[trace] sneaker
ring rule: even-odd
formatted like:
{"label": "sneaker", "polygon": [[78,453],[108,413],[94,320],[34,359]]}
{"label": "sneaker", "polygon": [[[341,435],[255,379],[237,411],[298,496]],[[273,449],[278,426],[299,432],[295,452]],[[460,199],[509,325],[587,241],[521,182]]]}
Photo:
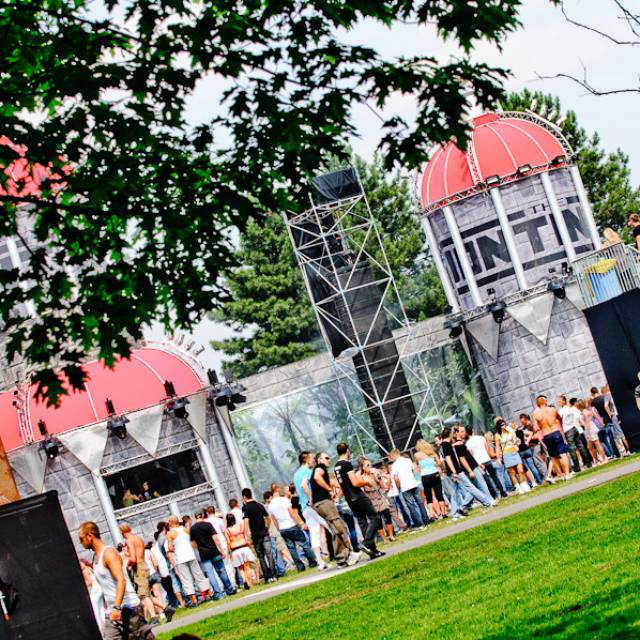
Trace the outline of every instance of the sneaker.
{"label": "sneaker", "polygon": [[156,626],[160,624],[159,618],[154,616],[154,617],[151,618],[148,623],[149,626]]}
{"label": "sneaker", "polygon": [[173,607],[169,606],[167,606],[164,610],[164,615],[166,618],[167,622],[171,621],[176,611]]}
{"label": "sneaker", "polygon": [[250,590],[250,586],[246,583],[244,585],[244,590]]}
{"label": "sneaker", "polygon": [[381,557],[386,556],[386,553],[382,551],[378,550],[371,556],[371,559],[376,559]]}
{"label": "sneaker", "polygon": [[318,564],[317,567],[318,571],[323,571],[327,569],[328,567],[328,565],[323,563],[324,564]]}
{"label": "sneaker", "polygon": [[371,549],[364,544],[362,542],[360,545],[360,549],[362,549],[367,555],[371,556],[375,554],[376,552],[375,550]]}
{"label": "sneaker", "polygon": [[352,566],[356,564],[361,558],[362,554],[361,552],[352,552],[349,556],[345,564],[343,565],[348,566]]}
{"label": "sneaker", "polygon": [[194,608],[198,605],[192,601],[190,601],[190,600],[185,603],[185,607],[188,609]]}

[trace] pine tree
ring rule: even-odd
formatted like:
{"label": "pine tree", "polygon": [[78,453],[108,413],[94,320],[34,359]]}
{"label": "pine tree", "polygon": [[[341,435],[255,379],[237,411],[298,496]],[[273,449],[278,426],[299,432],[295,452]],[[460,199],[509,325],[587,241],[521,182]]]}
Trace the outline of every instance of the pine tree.
{"label": "pine tree", "polygon": [[[245,376],[266,368],[300,360],[324,349],[316,319],[281,216],[274,215],[250,224],[240,238],[237,260],[243,266],[229,275],[226,284],[231,297],[213,317],[239,332],[239,336],[213,343],[213,347],[222,351],[229,357],[228,364],[237,376]],[[412,205],[408,181],[398,173],[391,175],[387,174],[380,157],[369,163],[355,156],[354,160],[373,213],[379,223],[379,230],[386,254],[409,318],[418,321],[443,312],[446,301],[438,276],[425,250],[425,240]],[[328,162],[328,169],[336,168],[333,162]]]}
{"label": "pine tree", "polygon": [[601,141],[597,132],[589,136],[584,128],[579,125],[574,111],[563,112],[560,101],[557,97],[539,92],[531,92],[525,89],[522,93],[509,94],[503,104],[505,110],[523,111],[530,109],[558,125],[572,147],[577,156],[576,160],[593,209],[596,222],[601,231],[610,226],[625,237],[628,232],[626,224],[630,214],[638,211],[640,207],[640,190],[632,185],[629,166],[629,157],[620,149],[608,153],[600,145]]}

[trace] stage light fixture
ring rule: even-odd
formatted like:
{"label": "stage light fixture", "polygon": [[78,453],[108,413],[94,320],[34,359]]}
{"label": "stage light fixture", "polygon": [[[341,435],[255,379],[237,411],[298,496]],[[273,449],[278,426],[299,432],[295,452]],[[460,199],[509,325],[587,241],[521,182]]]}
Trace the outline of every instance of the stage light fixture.
{"label": "stage light fixture", "polygon": [[563,282],[556,280],[551,280],[548,285],[548,290],[553,293],[554,296],[559,299],[566,299],[566,290]]}
{"label": "stage light fixture", "polygon": [[517,173],[519,176],[523,176],[529,173],[532,169],[531,165],[529,164],[524,164],[517,168]]}
{"label": "stage light fixture", "polygon": [[118,438],[122,440],[126,439],[127,433],[126,424],[130,421],[124,416],[118,416],[114,415],[107,423],[107,429],[114,435]]}
{"label": "stage light fixture", "polygon": [[449,329],[449,338],[454,339],[458,337],[462,334],[465,323],[461,315],[457,315],[446,319],[443,324],[444,329]]}
{"label": "stage light fixture", "polygon": [[48,431],[46,425],[46,423],[41,419],[39,419],[37,425],[38,423],[38,428],[40,432],[40,434],[44,437],[48,436]]}
{"label": "stage light fixture", "polygon": [[108,398],[105,399],[105,404],[108,415],[111,416],[115,414],[116,413],[114,405],[112,400]]}
{"label": "stage light fixture", "polygon": [[50,460],[55,459],[59,454],[59,444],[48,432],[45,422],[41,418],[38,422],[38,428],[41,435],[46,439],[41,444],[41,448],[45,453],[46,457]]}
{"label": "stage light fixture", "polygon": [[566,156],[562,155],[558,155],[552,159],[551,164],[554,166],[558,166],[566,163],[568,161],[567,160]]}
{"label": "stage light fixture", "polygon": [[488,176],[485,180],[486,185],[490,187],[500,184],[501,180],[501,178],[497,175],[490,175],[492,176]]}
{"label": "stage light fixture", "polygon": [[497,324],[501,324],[505,317],[506,303],[502,300],[495,300],[490,304],[489,308],[494,320]]}
{"label": "stage light fixture", "polygon": [[186,419],[189,414],[185,406],[191,402],[186,398],[182,397],[180,398],[176,398],[169,401],[166,406],[166,410],[170,413],[175,417],[181,419]]}
{"label": "stage light fixture", "polygon": [[172,381],[166,380],[165,380],[163,384],[165,392],[166,397],[174,397],[177,395],[173,384]]}
{"label": "stage light fixture", "polygon": [[208,369],[207,371],[207,375],[210,385],[213,386],[219,384],[219,381],[217,373],[214,369]]}
{"label": "stage light fixture", "polygon": [[233,384],[225,384],[216,392],[215,401],[215,406],[227,406],[230,411],[234,411],[237,407],[237,405],[246,402],[246,396],[242,394],[246,390],[244,386],[238,383]]}

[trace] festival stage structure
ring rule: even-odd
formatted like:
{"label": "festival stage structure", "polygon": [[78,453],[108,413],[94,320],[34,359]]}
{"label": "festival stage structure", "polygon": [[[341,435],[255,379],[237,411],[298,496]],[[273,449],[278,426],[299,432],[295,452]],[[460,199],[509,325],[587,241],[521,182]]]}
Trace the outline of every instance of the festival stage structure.
{"label": "festival stage structure", "polygon": [[[284,216],[294,249],[327,349],[332,355],[346,405],[346,392],[343,385],[354,385],[363,395],[373,434],[366,433],[377,442],[380,452],[385,454],[395,447],[404,450],[412,448],[421,434],[418,414],[427,396],[428,384],[423,372],[411,365],[408,358],[413,334],[380,238],[378,228],[355,168],[348,168],[314,178],[310,208],[302,213],[289,213]],[[350,412],[350,419],[358,429],[366,430],[361,414]],[[409,389],[407,374],[421,381],[417,388]],[[404,332],[404,338],[398,342],[394,337],[394,331]]]}
{"label": "festival stage structure", "polygon": [[495,413],[511,417],[531,412],[536,394],[545,393],[554,403],[559,393],[583,398],[590,387],[603,385],[606,379],[583,311],[585,303],[572,274],[572,263],[602,247],[592,212],[570,145],[555,125],[531,113],[487,113],[475,119],[466,153],[451,142],[436,149],[421,173],[417,187],[421,204],[421,221],[451,309],[447,322],[452,336],[466,336],[481,373]]}
{"label": "festival stage structure", "polygon": [[120,541],[119,524],[125,520],[147,539],[151,539],[157,523],[172,514],[185,514],[212,503],[226,509],[227,498],[239,496],[240,488],[250,483],[234,438],[228,412],[216,399],[227,392],[227,384],[208,379],[194,357],[169,342],[134,349],[129,359],[120,359],[111,371],[98,361],[86,363],[88,379],[82,391],[63,396],[59,407],[49,407],[35,399],[35,389],[27,381],[0,394],[0,434],[22,498],[51,490],[57,491],[67,525],[75,542],[77,525],[86,520],[94,520],[114,543]]}

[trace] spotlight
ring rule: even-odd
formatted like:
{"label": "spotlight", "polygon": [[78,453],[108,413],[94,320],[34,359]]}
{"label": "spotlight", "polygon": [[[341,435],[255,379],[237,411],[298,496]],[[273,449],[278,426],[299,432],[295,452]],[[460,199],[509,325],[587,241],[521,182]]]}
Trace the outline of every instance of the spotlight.
{"label": "spotlight", "polygon": [[183,397],[170,400],[166,406],[166,410],[171,413],[177,418],[186,419],[189,414],[185,406],[191,402],[186,398]]}
{"label": "spotlight", "polygon": [[105,404],[108,415],[111,416],[115,414],[115,410],[114,405],[112,400],[108,398],[105,399]]}
{"label": "spotlight", "polygon": [[497,175],[490,175],[492,176],[488,176],[485,180],[486,185],[490,187],[500,184],[501,180],[501,178]]}
{"label": "spotlight", "polygon": [[[565,279],[557,276],[555,273],[555,268],[549,268],[550,278],[547,286],[547,290],[553,293],[554,296],[558,299],[566,299]],[[567,263],[562,263],[563,273],[567,273],[566,272]]]}
{"label": "spotlight", "polygon": [[567,162],[567,158],[563,155],[558,155],[552,159],[551,164],[554,166],[558,166],[566,163]]}
{"label": "spotlight", "polygon": [[493,316],[494,320],[497,324],[501,324],[505,317],[506,303],[502,300],[495,300],[489,305],[489,310]]}
{"label": "spotlight", "polygon": [[165,391],[165,393],[167,397],[173,397],[177,395],[173,384],[172,381],[166,380],[165,380],[163,384]]}
{"label": "spotlight", "polygon": [[246,396],[241,393],[245,391],[245,389],[241,384],[238,383],[234,384],[224,384],[217,392],[215,398],[215,406],[227,406],[230,411],[234,411],[237,407],[236,405],[246,402]]}
{"label": "spotlight", "polygon": [[59,454],[59,444],[48,432],[45,422],[41,418],[38,422],[38,428],[41,435],[46,439],[41,443],[41,448],[45,453],[46,457],[50,460],[55,459]]}
{"label": "spotlight", "polygon": [[207,375],[210,385],[213,386],[218,385],[219,381],[217,373],[214,369],[208,369],[207,371]]}
{"label": "spotlight", "polygon": [[523,176],[529,173],[532,169],[532,168],[530,164],[523,164],[518,168],[517,173],[519,176]]}
{"label": "spotlight", "polygon": [[444,329],[449,329],[449,336],[452,340],[458,337],[462,334],[465,323],[461,315],[457,315],[446,319],[443,324]]}
{"label": "spotlight", "polygon": [[225,380],[228,384],[232,383],[234,379],[234,376],[232,370],[228,368],[224,368],[222,373]]}
{"label": "spotlight", "polygon": [[126,424],[130,421],[124,416],[114,416],[107,421],[107,429],[114,435],[118,438],[122,440],[126,439],[127,433]]}

